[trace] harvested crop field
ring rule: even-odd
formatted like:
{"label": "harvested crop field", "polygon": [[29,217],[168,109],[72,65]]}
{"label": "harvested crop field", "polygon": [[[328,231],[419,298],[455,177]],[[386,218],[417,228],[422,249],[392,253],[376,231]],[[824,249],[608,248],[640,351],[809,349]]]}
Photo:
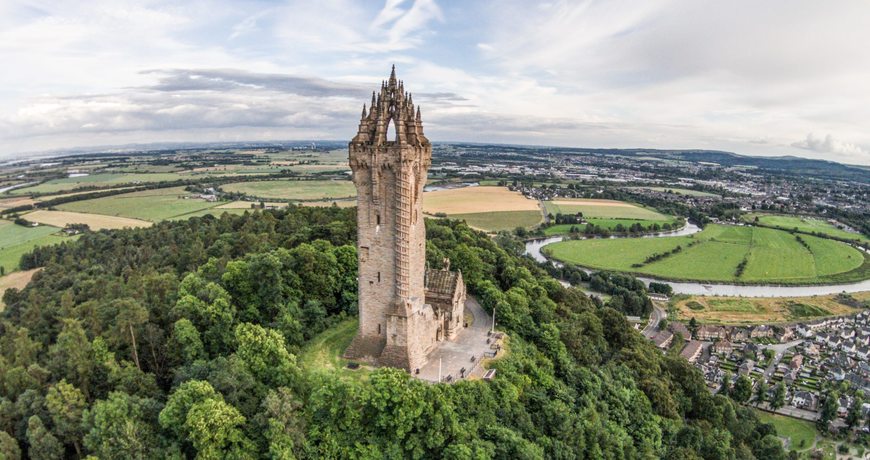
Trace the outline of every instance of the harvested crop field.
{"label": "harvested crop field", "polygon": [[513,230],[518,227],[529,228],[538,225],[543,220],[540,211],[501,211],[499,212],[490,212],[450,215],[450,218],[465,220],[468,225],[474,228],[491,232],[496,232],[504,230]]}
{"label": "harvested crop field", "polygon": [[[828,295],[824,296],[769,298],[709,296],[688,296],[675,302],[678,318],[682,320],[688,320],[693,317],[701,323],[739,325],[786,322],[830,316],[846,315],[858,312],[860,308],[847,304],[840,295]],[[865,302],[870,300],[870,291],[849,294],[850,301]]]}
{"label": "harvested crop field", "polygon": [[152,225],[152,223],[147,221],[130,218],[105,215],[64,211],[38,210],[27,214],[23,217],[30,221],[62,228],[70,224],[87,224],[91,230],[113,229],[145,227]]}
{"label": "harvested crop field", "polygon": [[3,294],[10,288],[22,289],[29,283],[36,272],[42,269],[40,268],[33,269],[11,273],[4,276],[0,277],[0,312],[4,309],[5,305],[2,301]]}
{"label": "harvested crop field", "polygon": [[525,198],[520,192],[512,191],[505,187],[491,186],[475,186],[435,191],[425,193],[423,199],[423,211],[428,214],[443,213],[447,215],[507,211],[539,211],[538,201]]}
{"label": "harvested crop field", "polygon": [[9,198],[0,200],[0,210],[10,209],[10,208],[35,204],[37,202],[33,199],[21,197],[17,197],[13,198]]}
{"label": "harvested crop field", "polygon": [[269,180],[267,181],[256,181],[232,183],[221,186],[224,191],[244,193],[251,197],[270,199],[312,201],[352,197],[356,195],[356,188],[350,180]]}

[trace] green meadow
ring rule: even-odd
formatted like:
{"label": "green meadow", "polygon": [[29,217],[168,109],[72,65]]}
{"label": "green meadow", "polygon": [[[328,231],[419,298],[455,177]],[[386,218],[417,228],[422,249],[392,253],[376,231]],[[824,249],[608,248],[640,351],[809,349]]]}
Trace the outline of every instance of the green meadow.
{"label": "green meadow", "polygon": [[193,197],[181,187],[171,187],[171,188],[148,190],[62,204],[56,207],[61,210],[135,218],[155,222],[197,214],[205,210],[209,210],[223,203],[217,202],[209,202]]}
{"label": "green meadow", "polygon": [[54,244],[66,241],[71,241],[76,238],[59,235],[59,228],[42,225],[35,227],[24,227],[5,220],[0,220],[0,264],[7,273],[18,270],[21,256],[38,246]]}
{"label": "green meadow", "polygon": [[[807,235],[801,235],[806,247],[797,240],[796,236],[780,230],[747,226],[708,225],[702,232],[689,236],[658,238],[597,239],[566,241],[548,245],[544,250],[555,259],[591,268],[629,272],[663,278],[719,282],[806,284],[851,281],[870,277],[870,264],[861,252],[844,243]],[[671,253],[653,260],[647,260],[653,255]],[[738,275],[738,266],[745,261],[744,270]],[[681,251],[673,252],[679,246]]]}
{"label": "green meadow", "polygon": [[837,227],[826,220],[816,217],[785,215],[754,213],[750,213],[743,216],[742,218],[748,222],[753,222],[757,216],[759,224],[767,226],[781,228],[787,230],[797,229],[802,232],[817,233],[843,239],[852,240],[860,240],[864,242],[870,242],[870,238],[859,234],[846,231]]}

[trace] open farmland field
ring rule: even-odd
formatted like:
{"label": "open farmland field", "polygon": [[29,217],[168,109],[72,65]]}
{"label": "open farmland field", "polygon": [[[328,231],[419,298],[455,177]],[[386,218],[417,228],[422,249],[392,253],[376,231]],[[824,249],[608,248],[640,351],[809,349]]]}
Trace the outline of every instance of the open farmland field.
{"label": "open farmland field", "polygon": [[131,184],[148,183],[179,180],[185,177],[175,173],[142,173],[136,174],[114,173],[99,173],[88,176],[56,179],[40,184],[28,187],[12,190],[10,194],[20,195],[34,193],[55,193],[63,191],[72,191],[80,187],[87,187],[91,186],[104,187],[123,184]]}
{"label": "open farmland field", "polygon": [[582,199],[560,199],[544,202],[547,212],[551,214],[575,214],[582,211],[584,217],[593,218],[636,219],[658,221],[667,221],[671,218],[652,209],[642,207],[631,203],[612,200]]}
{"label": "open farmland field", "polygon": [[538,225],[542,220],[542,215],[537,201],[525,198],[521,193],[509,190],[505,187],[491,186],[476,186],[434,191],[425,193],[423,197],[423,211],[428,214],[443,213],[452,218],[463,219],[472,227],[486,231],[492,231],[511,230],[517,227],[529,228]]}
{"label": "open farmland field", "polygon": [[87,224],[91,230],[113,229],[145,227],[152,225],[151,222],[123,217],[65,211],[38,210],[29,213],[23,216],[27,220],[38,223],[57,227],[64,227],[70,224]]}
{"label": "open farmland field", "polygon": [[352,182],[343,180],[271,180],[265,181],[242,182],[226,184],[221,187],[224,191],[244,193],[249,196],[266,199],[313,201],[352,197],[356,195],[356,190]]}
{"label": "open farmland field", "polygon": [[191,214],[218,206],[220,202],[207,202],[201,199],[192,197],[181,186],[162,189],[148,190],[62,204],[56,207],[62,210],[67,211],[125,217],[155,222]]}
{"label": "open farmland field", "polygon": [[[718,282],[810,284],[851,281],[868,278],[870,262],[865,255],[847,244],[806,235],[800,236],[807,246],[802,245],[794,235],[779,230],[746,226],[709,225],[700,233],[688,236],[661,238],[632,238],[579,240],[554,243],[544,249],[556,259],[590,268],[630,272],[663,278]],[[744,271],[737,277],[737,266],[746,260]]]}
{"label": "open farmland field", "polygon": [[510,211],[536,211],[540,214],[538,202],[524,197],[520,192],[512,191],[505,187],[491,186],[473,186],[428,192],[424,194],[423,205],[424,212],[430,214],[438,213],[455,214],[465,214],[487,212]]}
{"label": "open farmland field", "polygon": [[[231,202],[218,205],[215,209],[254,209],[251,207],[259,205],[259,202],[244,201],[235,201]],[[265,205],[269,207],[287,207],[289,203],[279,202],[265,202]]]}
{"label": "open farmland field", "polygon": [[[686,321],[693,317],[700,323],[733,325],[766,324],[849,314],[859,312],[857,308],[838,302],[838,295],[827,295],[807,297],[737,297],[715,296],[687,296],[674,302],[678,319]],[[856,301],[870,301],[870,291],[850,294]]]}
{"label": "open farmland field", "polygon": [[859,234],[846,231],[838,228],[829,222],[821,218],[802,216],[776,215],[772,214],[751,213],[743,216],[744,221],[753,222],[757,216],[759,224],[788,230],[797,229],[803,232],[816,233],[849,240],[860,240],[866,242],[870,242],[870,238],[864,236]]}
{"label": "open farmland field", "polygon": [[21,197],[16,197],[14,198],[9,198],[0,200],[0,210],[9,209],[14,207],[30,205],[34,204],[36,201],[29,198]]}
{"label": "open farmland field", "polygon": [[30,228],[17,225],[9,221],[0,220],[0,266],[8,273],[18,270],[20,257],[35,247],[43,245],[55,244],[60,242],[73,240],[77,237],[68,237],[60,235],[58,227],[42,226]]}
{"label": "open farmland field", "polygon": [[0,313],[6,307],[2,300],[3,294],[5,294],[6,290],[11,288],[22,289],[29,283],[35,273],[42,268],[29,269],[31,270],[14,272],[0,277]]}
{"label": "open farmland field", "polygon": [[[672,226],[680,224],[678,219],[658,220],[630,219],[596,218],[586,218],[587,222],[599,227],[604,228],[613,232],[620,223],[625,229],[637,223],[646,228],[654,224],[661,226],[667,223]],[[560,235],[569,233],[572,227],[576,227],[581,234],[586,227],[586,224],[560,224],[550,226],[543,230],[546,236],[551,236]]]}

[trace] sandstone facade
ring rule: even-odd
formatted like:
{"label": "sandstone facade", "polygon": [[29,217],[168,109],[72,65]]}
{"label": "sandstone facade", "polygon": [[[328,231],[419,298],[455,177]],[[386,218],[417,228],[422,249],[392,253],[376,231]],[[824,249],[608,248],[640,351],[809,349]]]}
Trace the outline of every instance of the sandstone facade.
{"label": "sandstone facade", "polygon": [[425,229],[422,211],[422,195],[431,161],[432,146],[424,134],[419,107],[415,110],[411,95],[405,92],[401,81],[397,80],[394,67],[389,80],[382,83],[379,93],[373,93],[369,112],[364,106],[358,132],[349,145],[349,161],[358,196],[359,331],[345,354],[347,358],[366,360],[376,364],[402,368],[413,372],[425,364],[426,358],[439,341],[453,339],[462,325],[464,312],[465,288],[461,273],[451,272],[448,265],[444,269],[428,270],[425,264]]}

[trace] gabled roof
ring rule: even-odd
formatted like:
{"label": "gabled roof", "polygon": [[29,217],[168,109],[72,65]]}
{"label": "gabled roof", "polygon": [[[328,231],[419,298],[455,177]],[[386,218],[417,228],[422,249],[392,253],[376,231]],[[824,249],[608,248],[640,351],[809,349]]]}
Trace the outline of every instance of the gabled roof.
{"label": "gabled roof", "polygon": [[441,269],[427,269],[425,279],[425,289],[427,295],[443,296],[452,297],[456,291],[461,275],[459,272]]}

